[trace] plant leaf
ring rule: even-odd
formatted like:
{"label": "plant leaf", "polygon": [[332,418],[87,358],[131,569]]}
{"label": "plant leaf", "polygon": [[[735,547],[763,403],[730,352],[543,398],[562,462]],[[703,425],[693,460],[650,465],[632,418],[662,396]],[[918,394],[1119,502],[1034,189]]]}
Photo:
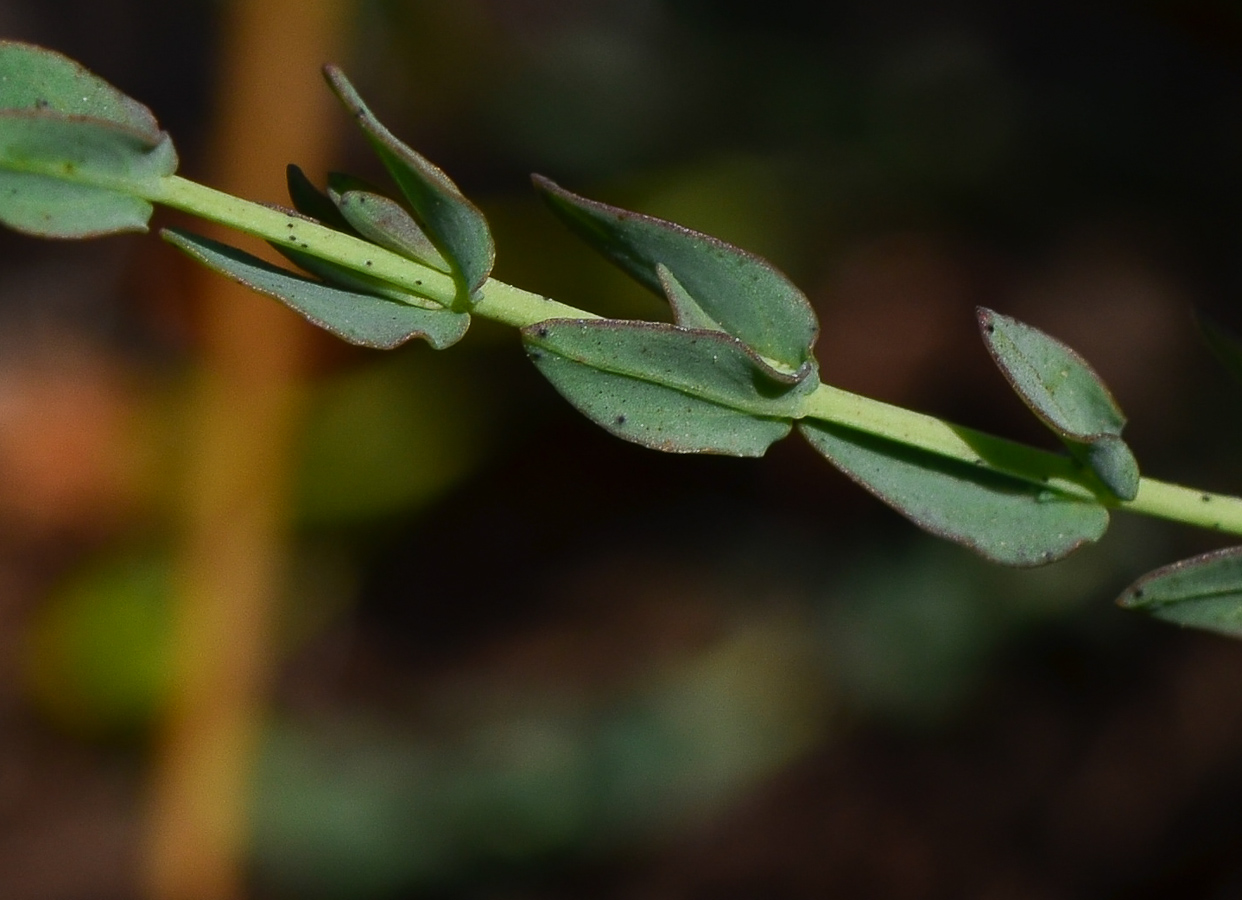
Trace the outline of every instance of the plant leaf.
{"label": "plant leaf", "polygon": [[330,86],[355,119],[408,201],[431,241],[452,266],[464,289],[463,305],[469,306],[474,295],[489,276],[495,257],[494,244],[484,216],[461,192],[443,171],[398,140],[376,118],[341,71],[332,65],[323,70]]}
{"label": "plant leaf", "polygon": [[1124,608],[1143,611],[1163,620],[1186,626],[1204,629],[1233,637],[1242,637],[1242,546],[1209,553],[1163,567],[1143,576],[1127,589],[1117,601]]}
{"label": "plant leaf", "polygon": [[235,248],[179,230],[167,229],[162,232],[164,238],[213,270],[230,277],[258,292],[278,299],[313,323],[350,343],[380,349],[391,349],[416,336],[423,337],[436,349],[442,349],[458,341],[469,326],[469,315],[445,310],[429,310],[365,293],[341,289],[291,273]]}
{"label": "plant leaf", "polygon": [[1083,544],[1100,539],[1108,526],[1108,510],[1098,503],[1066,497],[1027,482],[838,425],[806,419],[798,424],[801,432],[816,449],[845,474],[919,526],[939,536],[967,546],[998,563],[1016,566],[1034,566],[1063,558]]}
{"label": "plant leaf", "polygon": [[[553,211],[591,245],[641,283],[657,293],[665,293],[656,265],[662,264],[708,319],[765,357],[804,377],[813,361],[811,351],[819,330],[815,314],[805,296],[779,271],[763,259],[717,239],[663,220],[627,211],[575,195],[540,175],[532,178]],[[673,308],[683,303],[679,295]]]}
{"label": "plant leaf", "polygon": [[675,324],[687,328],[718,331],[727,333],[724,328],[703,310],[667,267],[662,263],[657,263],[655,269],[663,291],[673,311]]}
{"label": "plant leaf", "polygon": [[16,110],[57,112],[65,115],[106,120],[145,137],[149,146],[158,144],[162,137],[157,121],[149,109],[121,92],[74,61],[56,52],[30,44],[0,40],[0,110]]}
{"label": "plant leaf", "polygon": [[618,437],[655,449],[673,452],[701,452],[760,457],[773,442],[788,434],[804,393],[815,388],[813,384],[792,386],[771,380],[746,346],[724,334],[649,322],[554,319],[531,325],[521,331],[530,358],[559,392],[586,416]]}
{"label": "plant leaf", "polygon": [[68,116],[57,112],[0,111],[0,221],[18,231],[43,237],[78,238],[128,231],[145,231],[153,206],[140,194],[155,187],[159,179],[176,171],[177,159],[170,140],[159,136],[154,143],[148,135],[106,120]]}
{"label": "plant leaf", "polygon": [[341,213],[329,195],[319,190],[297,165],[289,164],[286,169],[287,186],[291,201],[298,212],[336,230],[346,233],[357,235],[357,233]]}
{"label": "plant leaf", "polygon": [[1039,330],[1010,317],[979,307],[978,318],[984,340],[994,360],[1013,388],[1036,415],[1066,442],[1073,454],[1085,462],[1110,491],[1123,500],[1131,500],[1137,496],[1140,476],[1137,461],[1120,436],[1126,419],[1102,380],[1082,357],[1069,347]]}
{"label": "plant leaf", "polygon": [[446,273],[451,272],[451,267],[411,216],[399,203],[380,194],[359,190],[350,190],[336,197],[335,201],[342,215],[362,237],[401,256]]}

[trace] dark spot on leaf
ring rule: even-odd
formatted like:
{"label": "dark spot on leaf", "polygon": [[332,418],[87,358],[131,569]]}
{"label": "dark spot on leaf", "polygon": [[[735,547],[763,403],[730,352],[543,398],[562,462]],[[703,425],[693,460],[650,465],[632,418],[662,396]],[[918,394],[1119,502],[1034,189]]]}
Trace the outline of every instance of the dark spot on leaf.
{"label": "dark spot on leaf", "polygon": [[542,338],[546,338],[549,332],[547,327],[539,327],[537,331],[538,336]]}
{"label": "dark spot on leaf", "polygon": [[366,260],[365,263],[366,266],[371,267],[374,263],[370,260]]}
{"label": "dark spot on leaf", "polygon": [[1144,593],[1142,589],[1137,589],[1133,591],[1132,596],[1135,599],[1139,599],[1143,597]]}
{"label": "dark spot on leaf", "polygon": [[37,98],[35,102],[35,107],[41,110],[49,108],[51,104],[46,98]]}
{"label": "dark spot on leaf", "polygon": [[422,280],[415,280],[415,284],[418,286],[422,286],[423,282]]}
{"label": "dark spot on leaf", "polygon": [[1205,493],[1201,495],[1201,501],[1205,503],[1210,502],[1212,499],[1209,494]]}
{"label": "dark spot on leaf", "polygon": [[992,334],[995,330],[995,326],[990,323],[984,327],[988,334]]}
{"label": "dark spot on leaf", "polygon": [[626,424],[626,415],[618,415],[615,419],[615,424],[619,426]]}

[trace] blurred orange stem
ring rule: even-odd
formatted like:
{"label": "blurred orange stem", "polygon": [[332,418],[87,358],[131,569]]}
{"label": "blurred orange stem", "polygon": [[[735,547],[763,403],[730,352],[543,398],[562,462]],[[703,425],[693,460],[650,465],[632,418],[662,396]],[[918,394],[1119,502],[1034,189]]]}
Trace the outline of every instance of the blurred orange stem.
{"label": "blurred orange stem", "polygon": [[[156,900],[236,900],[242,896],[249,778],[273,655],[272,627],[285,569],[291,450],[299,428],[299,389],[310,327],[277,304],[255,303],[246,288],[195,270],[194,283],[203,311],[203,359],[191,411],[182,490],[174,696],[157,748],[151,791],[145,863],[148,895]],[[348,6],[345,0],[265,0],[261,3],[236,0],[224,9],[227,19],[220,69],[218,124],[213,151],[214,177],[229,190],[277,201],[283,190],[279,175],[290,158],[319,170],[329,164],[333,114],[328,96],[304,73],[339,55]]]}

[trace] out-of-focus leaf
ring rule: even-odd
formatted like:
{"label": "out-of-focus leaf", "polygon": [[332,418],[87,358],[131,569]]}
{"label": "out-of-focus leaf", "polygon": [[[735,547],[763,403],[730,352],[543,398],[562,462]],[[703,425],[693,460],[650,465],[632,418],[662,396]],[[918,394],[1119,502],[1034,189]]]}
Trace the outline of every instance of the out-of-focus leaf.
{"label": "out-of-focus leaf", "polygon": [[18,110],[59,113],[68,116],[93,118],[110,122],[144,137],[150,146],[159,143],[162,136],[157,122],[149,109],[121,92],[74,61],[56,52],[25,43],[0,41],[0,110]]}
{"label": "out-of-focus leaf", "polygon": [[361,236],[399,255],[447,273],[451,272],[451,267],[416,222],[402,206],[390,198],[368,191],[350,190],[336,198],[336,203],[342,215]]}
{"label": "out-of-focus leaf", "polygon": [[773,381],[746,346],[724,334],[653,323],[610,320],[547,320],[521,330],[529,357],[560,393],[586,416],[615,435],[651,448],[673,452],[706,452],[742,456],[761,456],[773,442],[787,435],[804,393],[815,388],[810,382],[795,386]]}
{"label": "out-of-focus leaf", "polygon": [[128,231],[145,231],[153,206],[139,195],[176,170],[178,159],[168,138],[151,139],[147,134],[105,120],[74,117],[48,112],[0,111],[0,221],[18,231],[43,237],[78,238]]}
{"label": "out-of-focus leaf", "polygon": [[401,142],[378,121],[340,70],[329,65],[324,71],[329,85],[354,118],[405,196],[426,233],[441,254],[450,262],[464,289],[463,305],[469,306],[473,295],[488,278],[494,262],[494,244],[484,216],[460,191],[444,172]]}
{"label": "out-of-focus leaf", "polygon": [[534,176],[534,182],[554,212],[595,248],[645,286],[658,293],[666,293],[656,266],[663,264],[680,288],[668,299],[685,309],[684,298],[690,297],[701,313],[718,327],[785,369],[785,375],[793,380],[804,377],[813,365],[811,351],[819,330],[815,314],[805,296],[774,267],[761,258],[719,240],[663,220],[613,207],[569,192],[544,177]]}
{"label": "out-of-focus leaf", "polygon": [[1126,420],[1103,381],[1084,359],[1071,348],[1039,330],[1012,318],[981,307],[978,316],[983,338],[993,358],[1013,388],[1036,415],[1065,441],[1074,455],[1086,462],[1108,489],[1124,501],[1137,497],[1140,477],[1137,461],[1120,436]]}
{"label": "out-of-focus leaf", "polygon": [[166,556],[158,554],[116,557],[86,566],[54,589],[32,622],[26,662],[27,680],[41,706],[68,728],[95,733],[134,729],[149,722],[165,699],[168,682],[172,620],[170,606],[170,566]]}
{"label": "out-of-focus leaf", "polygon": [[491,427],[496,418],[488,402],[495,392],[482,389],[481,381],[472,374],[473,364],[454,355],[399,354],[382,356],[372,363],[317,380],[307,397],[305,423],[296,480],[296,510],[299,523],[316,526],[354,524],[417,509],[468,475],[488,454],[493,445]]}
{"label": "out-of-focus leaf", "polygon": [[937,535],[969,547],[997,562],[1018,566],[1038,565],[1063,558],[1081,545],[1100,539],[1110,521],[1106,508],[1095,502],[1067,497],[1032,484],[845,427],[819,421],[803,420],[798,427],[813,446],[841,471],[916,524]]}
{"label": "out-of-focus leaf", "polygon": [[213,270],[230,277],[258,292],[278,299],[317,325],[348,342],[378,349],[391,349],[416,336],[423,337],[436,349],[442,349],[458,341],[469,326],[469,315],[445,310],[430,310],[368,294],[342,289],[296,275],[232,247],[181,231],[168,229],[162,233],[166,239]]}
{"label": "out-of-focus leaf", "polygon": [[1202,335],[1209,348],[1229,373],[1238,383],[1242,385],[1242,340],[1206,316],[1199,314],[1197,320]]}
{"label": "out-of-focus leaf", "polygon": [[1242,637],[1242,546],[1209,553],[1163,567],[1145,575],[1128,588],[1117,601],[1123,607],[1146,612],[1160,619],[1178,624],[1212,631],[1232,637]]}

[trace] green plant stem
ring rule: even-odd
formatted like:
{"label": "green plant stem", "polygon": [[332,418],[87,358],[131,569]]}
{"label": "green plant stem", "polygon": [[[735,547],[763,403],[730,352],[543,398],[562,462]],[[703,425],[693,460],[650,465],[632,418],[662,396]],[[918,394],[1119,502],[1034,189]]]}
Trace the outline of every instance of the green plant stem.
{"label": "green plant stem", "polygon": [[[800,416],[830,422],[1044,486],[1048,491],[1094,501],[1119,509],[1242,536],[1242,498],[1208,493],[1143,477],[1137,497],[1129,502],[1116,499],[1085,469],[1070,457],[1014,442],[823,384],[805,398]],[[290,212],[241,199],[174,175],[161,178],[158,187],[146,193],[145,199],[200,216],[274,243],[284,245],[383,280],[445,306],[451,306],[458,288],[451,276]],[[489,278],[477,296],[472,313],[519,328],[552,318],[599,319],[596,315]]]}

